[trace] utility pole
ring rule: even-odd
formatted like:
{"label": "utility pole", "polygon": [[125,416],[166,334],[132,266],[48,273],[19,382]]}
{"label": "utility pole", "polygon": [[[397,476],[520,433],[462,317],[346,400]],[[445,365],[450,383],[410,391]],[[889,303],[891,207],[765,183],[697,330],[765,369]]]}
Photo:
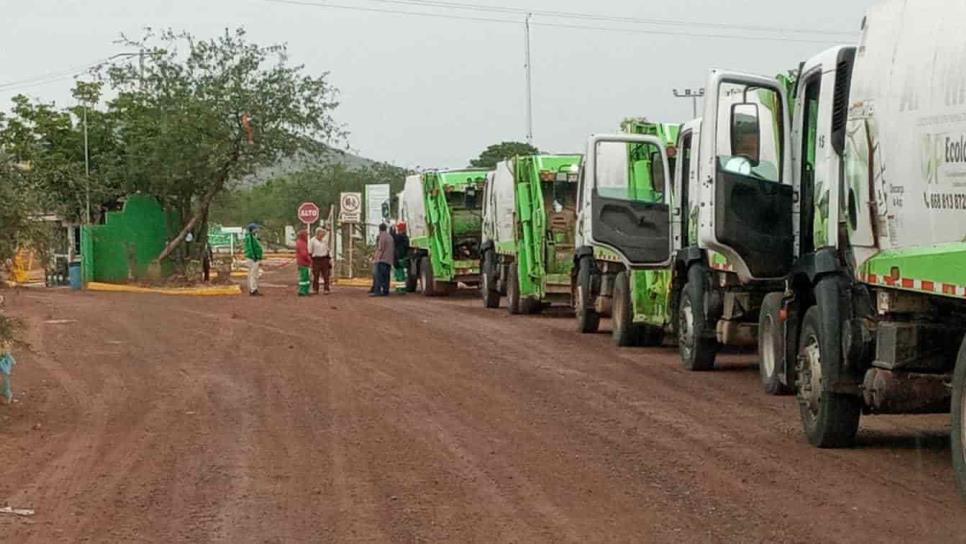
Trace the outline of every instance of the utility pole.
{"label": "utility pole", "polygon": [[87,224],[91,224],[91,212],[90,189],[89,147],[88,142],[88,126],[87,119],[88,105],[85,101],[83,112],[84,147],[85,174],[86,180],[86,211],[85,215]]}
{"label": "utility pole", "polygon": [[688,88],[680,92],[676,89],[673,89],[674,96],[678,98],[688,98],[692,99],[693,113],[692,118],[697,118],[697,107],[698,99],[703,98],[705,94],[705,88],[692,89]]}
{"label": "utility pole", "polygon": [[525,58],[526,80],[526,119],[527,125],[526,142],[532,146],[533,141],[533,124],[532,101],[532,77],[531,58],[530,35],[530,21],[533,14],[527,13],[525,20]]}

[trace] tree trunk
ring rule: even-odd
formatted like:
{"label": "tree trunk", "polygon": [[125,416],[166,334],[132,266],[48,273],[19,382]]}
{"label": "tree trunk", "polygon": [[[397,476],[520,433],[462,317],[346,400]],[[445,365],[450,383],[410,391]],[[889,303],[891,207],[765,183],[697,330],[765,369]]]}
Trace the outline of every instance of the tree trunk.
{"label": "tree trunk", "polygon": [[205,221],[211,204],[214,198],[220,191],[224,185],[223,181],[216,184],[202,197],[198,211],[192,217],[175,238],[169,242],[159,256],[155,258],[155,262],[159,263],[170,255],[182,243],[189,232],[198,224]]}

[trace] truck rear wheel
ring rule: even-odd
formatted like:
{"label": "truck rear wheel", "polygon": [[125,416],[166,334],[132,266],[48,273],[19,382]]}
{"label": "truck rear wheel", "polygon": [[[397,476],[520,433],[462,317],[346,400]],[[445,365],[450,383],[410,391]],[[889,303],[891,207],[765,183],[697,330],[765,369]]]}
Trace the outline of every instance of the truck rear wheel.
{"label": "truck rear wheel", "polygon": [[405,288],[406,292],[412,293],[417,290],[419,280],[418,265],[419,259],[412,255],[410,255],[408,262]]}
{"label": "truck rear wheel", "polygon": [[861,399],[852,395],[834,393],[826,390],[823,376],[828,375],[833,362],[827,357],[823,357],[822,347],[823,343],[820,311],[818,306],[813,306],[805,312],[798,351],[796,389],[804,431],[810,443],[821,448],[834,448],[851,446],[857,433],[862,405]]}
{"label": "truck rear wheel", "polygon": [[770,395],[784,395],[790,393],[790,388],[781,381],[781,369],[784,364],[785,347],[782,323],[780,317],[783,293],[777,292],[767,294],[764,298],[760,310],[758,336],[759,372],[763,387],[766,393]]}
{"label": "truck rear wheel", "polygon": [[436,284],[433,273],[431,260],[429,256],[423,256],[420,260],[419,266],[420,280],[423,295],[429,297],[436,296]]}
{"label": "truck rear wheel", "polygon": [[521,313],[521,305],[520,290],[519,286],[517,265],[515,262],[509,264],[507,272],[507,306],[508,312],[512,315],[517,315]]}
{"label": "truck rear wheel", "polygon": [[966,340],[965,338],[958,353],[953,380],[951,424],[952,422],[951,445],[955,478],[962,497],[966,500]]}
{"label": "truck rear wheel", "polygon": [[663,345],[665,332],[663,328],[647,324],[643,324],[642,327],[639,345],[646,347],[658,347]]}
{"label": "truck rear wheel", "polygon": [[616,345],[620,347],[627,347],[640,345],[643,334],[642,326],[633,324],[633,307],[630,294],[629,279],[626,270],[618,273],[615,279],[613,294],[612,327],[612,337]]}
{"label": "truck rear wheel", "polygon": [[484,255],[481,270],[481,281],[480,286],[481,294],[485,308],[499,308],[500,294],[496,287],[495,277],[497,268],[495,254],[491,251],[487,251]]}
{"label": "truck rear wheel", "polygon": [[593,264],[590,258],[580,258],[578,266],[577,282],[575,300],[575,313],[577,320],[577,328],[579,333],[595,333],[599,328],[600,314],[595,311],[593,304],[593,277],[592,268]]}
{"label": "truck rear wheel", "polygon": [[526,297],[522,297],[520,301],[520,313],[529,315],[542,313],[543,307],[542,301],[532,296],[528,296]]}
{"label": "truck rear wheel", "polygon": [[693,371],[705,371],[713,369],[718,347],[713,331],[707,322],[704,299],[705,295],[705,280],[702,269],[698,267],[693,267],[688,270],[688,281],[681,293],[678,312],[678,321],[677,326],[679,350],[684,368]]}

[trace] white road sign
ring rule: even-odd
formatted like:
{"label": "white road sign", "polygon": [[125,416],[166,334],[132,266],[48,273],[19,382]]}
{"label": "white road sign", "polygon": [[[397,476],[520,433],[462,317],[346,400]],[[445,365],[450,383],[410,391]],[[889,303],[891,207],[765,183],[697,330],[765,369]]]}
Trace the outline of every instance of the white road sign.
{"label": "white road sign", "polygon": [[362,194],[357,192],[342,192],[340,198],[340,206],[339,221],[342,223],[358,223],[361,221],[362,201]]}

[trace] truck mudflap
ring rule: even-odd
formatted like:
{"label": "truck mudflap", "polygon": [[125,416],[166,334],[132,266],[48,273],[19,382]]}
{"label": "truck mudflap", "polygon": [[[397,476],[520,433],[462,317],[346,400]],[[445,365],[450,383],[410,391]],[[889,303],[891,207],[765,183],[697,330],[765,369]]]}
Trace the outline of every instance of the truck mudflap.
{"label": "truck mudflap", "polygon": [[844,349],[843,339],[848,335],[844,334],[845,325],[854,315],[850,285],[850,281],[845,275],[831,274],[820,278],[814,289],[815,299],[821,317],[822,355],[827,365],[823,364],[825,387],[830,392],[837,393],[859,395],[863,376],[857,365],[858,361],[848,361],[846,356],[850,350]]}

